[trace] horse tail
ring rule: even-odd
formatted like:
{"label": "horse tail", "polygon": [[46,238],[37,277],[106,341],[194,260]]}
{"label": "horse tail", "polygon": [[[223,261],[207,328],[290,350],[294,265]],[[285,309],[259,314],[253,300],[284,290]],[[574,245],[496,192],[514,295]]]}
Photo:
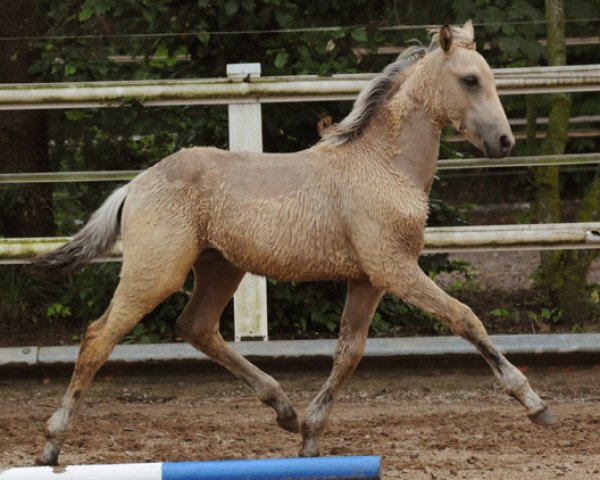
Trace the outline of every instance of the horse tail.
{"label": "horse tail", "polygon": [[50,252],[38,256],[31,260],[34,272],[43,275],[55,273],[66,273],[74,270],[89,262],[110,252],[117,240],[120,230],[120,213],[127,194],[129,185],[125,185],[112,193],[98,210],[94,213],[89,221],[73,238],[70,242]]}

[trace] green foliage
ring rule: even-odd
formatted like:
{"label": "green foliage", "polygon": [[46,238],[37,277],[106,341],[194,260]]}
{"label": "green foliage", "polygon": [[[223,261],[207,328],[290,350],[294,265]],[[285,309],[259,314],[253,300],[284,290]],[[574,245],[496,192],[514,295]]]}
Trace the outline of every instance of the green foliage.
{"label": "green foliage", "polygon": [[515,324],[525,321],[530,323],[533,332],[545,333],[550,331],[551,328],[556,326],[564,320],[564,312],[558,308],[550,308],[542,306],[539,310],[534,310],[527,308],[516,308],[512,307],[504,308],[497,308],[487,313],[489,317],[499,319],[506,319]]}
{"label": "green foliage", "polygon": [[30,304],[27,300],[30,293],[34,294],[38,286],[33,283],[30,278],[21,274],[21,268],[16,266],[3,266],[0,270],[0,284],[3,288],[0,288],[0,317],[8,324],[20,323],[31,313],[27,310]]}
{"label": "green foliage", "polygon": [[497,54],[496,61],[501,62],[503,66],[523,66],[527,64],[537,64],[543,55],[543,49],[538,40],[544,31],[544,26],[541,22],[544,18],[543,0],[532,1],[520,0],[460,0],[453,3],[454,10],[459,18],[472,18],[476,24],[482,23],[483,27],[477,29],[477,41],[479,45],[487,45],[493,52]]}
{"label": "green foliage", "polygon": [[[330,336],[338,331],[340,317],[343,309],[346,291],[346,284],[339,282],[316,282],[293,284],[269,281],[268,286],[269,335],[299,337]],[[382,300],[374,316],[370,326],[372,333],[376,335],[391,334],[395,332],[410,331],[428,332],[432,334],[448,334],[447,328],[435,319],[387,294]]]}
{"label": "green foliage", "polygon": [[46,311],[46,315],[51,318],[56,317],[61,318],[70,317],[72,314],[70,307],[64,305],[60,303],[54,303],[48,307]]}
{"label": "green foliage", "polygon": [[337,330],[345,296],[345,284],[332,282],[316,282],[293,284],[274,281],[269,281],[267,295],[269,300],[268,304],[269,324],[270,331],[276,334],[292,331],[298,334],[306,334],[310,332],[333,332]]}
{"label": "green foliage", "polygon": [[141,343],[139,344],[157,343],[166,341],[170,339],[170,335],[168,335],[171,330],[165,320],[161,319],[157,319],[151,322],[147,322],[136,325],[130,333],[126,335],[122,343],[126,344]]}
{"label": "green foliage", "polygon": [[[310,0],[300,3],[287,0],[227,0],[219,2],[204,0],[156,0],[148,3],[135,0],[38,0],[36,4],[40,32],[48,36],[34,43],[40,59],[31,66],[31,72],[44,82],[222,77],[227,63],[261,62],[263,75],[331,74],[380,71],[395,55],[376,55],[368,53],[377,46],[400,46],[414,38],[427,42],[425,30],[390,30],[379,27],[418,24],[458,23],[470,18],[481,24],[476,30],[478,45],[486,47],[485,56],[493,66],[519,66],[543,61],[544,51],[538,41],[544,31],[544,25],[497,24],[509,22],[537,21],[543,18],[543,0],[462,0],[434,2],[377,0]],[[142,169],[183,147],[201,145],[227,146],[227,112],[224,106],[204,107],[197,106],[148,108],[132,101],[122,108],[55,111],[48,112],[51,162],[54,170]],[[0,313],[17,321],[47,319],[98,318],[108,304],[118,280],[119,264],[92,265],[82,272],[55,283],[44,283],[21,273],[17,266],[0,268]],[[330,333],[337,330],[345,292],[345,285],[319,282],[294,285],[272,282],[268,284],[270,327],[274,333]],[[318,139],[316,124],[321,115],[329,115],[337,122],[351,109],[348,102],[263,105],[264,146],[266,151],[294,151],[310,146]],[[57,185],[54,195],[56,221],[62,235],[76,232],[116,185],[101,182]],[[423,323],[438,332],[447,332],[441,324],[390,297],[384,298],[371,326],[376,333],[393,333],[395,329]],[[187,298],[180,292],[159,307],[127,338],[127,342],[172,338],[174,320]],[[457,225],[465,222],[459,213],[442,202],[434,188],[429,225]],[[421,264],[432,276],[441,271],[464,270],[466,266],[450,262],[446,254],[424,257]],[[593,17],[594,0],[573,0],[566,9],[569,17]],[[598,111],[598,98],[577,97],[577,112],[590,114]],[[573,34],[593,34],[594,25],[583,22],[567,26]],[[515,116],[523,113],[523,100],[513,97],[506,102],[507,108]],[[580,139],[569,146],[578,151],[591,151],[598,145]],[[591,52],[580,47],[573,56],[585,62]],[[443,142],[442,155],[450,158],[458,154]],[[342,26],[332,30],[297,31],[297,29],[327,27]],[[584,189],[589,183],[585,176],[574,176]],[[231,313],[226,313],[225,330],[229,334]]]}

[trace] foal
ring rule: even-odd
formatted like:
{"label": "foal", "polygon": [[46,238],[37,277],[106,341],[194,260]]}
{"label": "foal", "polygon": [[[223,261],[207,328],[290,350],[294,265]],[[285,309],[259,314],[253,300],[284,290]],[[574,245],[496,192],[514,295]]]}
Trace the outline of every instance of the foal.
{"label": "foal", "polygon": [[[351,113],[311,149],[291,154],[233,153],[205,147],[182,150],[156,164],[113,193],[70,243],[33,261],[41,269],[67,271],[106,253],[122,235],[123,261],[120,282],[106,312],[87,329],[70,384],[60,407],[48,421],[46,446],[38,462],[55,465],[73,416],[94,376],[122,337],[169,295],[180,289],[191,268],[196,279],[193,294],[177,322],[177,334],[250,385],[260,400],[274,409],[281,428],[302,434],[301,456],[318,456],[318,442],[335,397],[363,355],[370,320],[385,290],[439,318],[456,334],[470,341],[481,353],[506,391],[524,405],[531,421],[550,425],[555,419],[521,373],[492,344],[482,324],[469,308],[446,294],[417,266],[428,212],[428,195],[436,167],[441,129],[451,123],[490,158],[508,156],[515,142],[497,94],[491,69],[475,49],[471,22],[461,27],[442,27],[428,47],[411,47],[361,92]],[[349,285],[332,372],[317,396],[312,400],[301,423],[280,384],[228,347],[218,332],[219,318],[246,271],[286,281],[345,280]]]}

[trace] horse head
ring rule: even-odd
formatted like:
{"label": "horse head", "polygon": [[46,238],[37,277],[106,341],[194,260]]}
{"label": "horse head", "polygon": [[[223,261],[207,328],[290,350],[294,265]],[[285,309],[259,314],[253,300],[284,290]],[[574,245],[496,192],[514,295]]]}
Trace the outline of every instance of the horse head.
{"label": "horse head", "polygon": [[434,36],[432,43],[436,47],[429,55],[430,71],[435,77],[437,110],[445,124],[452,124],[459,132],[463,133],[468,141],[481,150],[490,158],[502,158],[509,155],[516,143],[510,128],[506,115],[498,96],[492,71],[486,61],[475,49],[473,24],[469,19],[462,28],[443,26]]}

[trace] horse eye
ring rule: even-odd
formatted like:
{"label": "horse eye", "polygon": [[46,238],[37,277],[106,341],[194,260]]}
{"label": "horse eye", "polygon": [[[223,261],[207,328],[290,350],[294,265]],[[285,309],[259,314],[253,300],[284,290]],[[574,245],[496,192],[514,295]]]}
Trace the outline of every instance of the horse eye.
{"label": "horse eye", "polygon": [[465,77],[464,78],[463,76],[462,81],[465,85],[469,87],[473,87],[479,85],[479,81],[478,77],[471,75]]}

